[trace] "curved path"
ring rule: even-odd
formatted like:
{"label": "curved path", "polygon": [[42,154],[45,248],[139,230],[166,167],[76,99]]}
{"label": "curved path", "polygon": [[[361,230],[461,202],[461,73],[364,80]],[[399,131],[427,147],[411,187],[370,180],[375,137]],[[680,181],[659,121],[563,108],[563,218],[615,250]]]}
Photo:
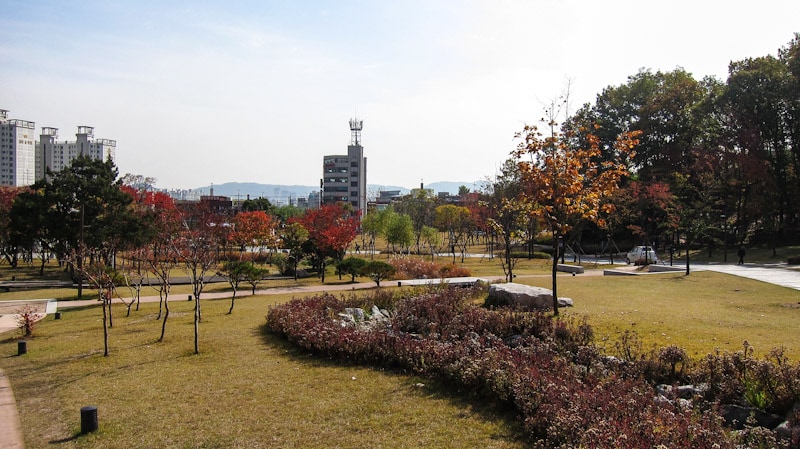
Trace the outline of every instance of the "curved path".
{"label": "curved path", "polygon": [[746,264],[741,265],[729,264],[707,264],[690,266],[690,269],[713,271],[748,278],[797,290],[800,290],[800,270],[789,268],[787,264],[783,263],[779,264]]}

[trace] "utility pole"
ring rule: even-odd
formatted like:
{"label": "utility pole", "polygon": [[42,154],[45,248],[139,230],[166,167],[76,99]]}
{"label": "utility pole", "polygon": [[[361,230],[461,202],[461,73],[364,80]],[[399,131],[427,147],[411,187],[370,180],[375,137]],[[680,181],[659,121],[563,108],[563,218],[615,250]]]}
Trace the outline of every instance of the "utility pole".
{"label": "utility pole", "polygon": [[77,264],[78,266],[78,299],[82,299],[83,281],[83,261],[84,251],[83,247],[84,245],[84,214],[85,208],[83,204],[81,204],[80,213],[80,226],[79,235],[78,258]]}

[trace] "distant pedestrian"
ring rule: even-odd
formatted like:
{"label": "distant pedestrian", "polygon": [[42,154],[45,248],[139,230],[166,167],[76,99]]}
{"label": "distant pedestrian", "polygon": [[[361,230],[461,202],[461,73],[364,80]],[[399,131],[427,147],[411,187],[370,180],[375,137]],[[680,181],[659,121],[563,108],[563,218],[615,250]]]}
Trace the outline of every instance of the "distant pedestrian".
{"label": "distant pedestrian", "polygon": [[742,265],[744,264],[745,248],[743,244],[739,249],[737,253],[737,254],[739,258],[738,264]]}

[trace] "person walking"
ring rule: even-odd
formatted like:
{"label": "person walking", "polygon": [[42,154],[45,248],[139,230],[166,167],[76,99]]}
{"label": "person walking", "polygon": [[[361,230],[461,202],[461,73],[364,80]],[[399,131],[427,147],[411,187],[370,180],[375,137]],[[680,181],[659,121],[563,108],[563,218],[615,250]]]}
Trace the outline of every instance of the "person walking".
{"label": "person walking", "polygon": [[744,264],[745,248],[743,244],[739,249],[737,253],[737,254],[739,258],[738,264],[741,265],[743,265]]}

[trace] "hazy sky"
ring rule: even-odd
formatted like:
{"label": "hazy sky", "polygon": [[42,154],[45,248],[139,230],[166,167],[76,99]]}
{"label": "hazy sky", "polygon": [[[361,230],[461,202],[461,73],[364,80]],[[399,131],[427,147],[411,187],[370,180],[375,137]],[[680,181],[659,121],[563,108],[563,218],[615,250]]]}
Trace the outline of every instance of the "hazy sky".
{"label": "hazy sky", "polygon": [[776,54],[800,29],[800,1],[766,0],[748,4],[727,1],[557,0],[504,0],[182,1],[156,0],[78,1],[0,0],[0,109],[10,110],[9,117],[37,122],[37,136],[42,126],[59,128],[59,140],[74,140],[78,125],[94,126],[96,137],[116,140],[119,171],[155,177],[159,188],[190,188],[233,181],[281,184],[318,185],[323,155],[345,153],[350,140],[349,119],[355,115],[364,121],[363,139],[370,183],[410,187],[442,180],[472,182],[491,176],[515,146],[514,134],[527,123],[536,124],[545,106],[571,84],[571,111],[594,99],[605,87],[623,84],[642,67],[666,72],[682,66],[698,79],[710,75],[725,80],[729,61]]}

